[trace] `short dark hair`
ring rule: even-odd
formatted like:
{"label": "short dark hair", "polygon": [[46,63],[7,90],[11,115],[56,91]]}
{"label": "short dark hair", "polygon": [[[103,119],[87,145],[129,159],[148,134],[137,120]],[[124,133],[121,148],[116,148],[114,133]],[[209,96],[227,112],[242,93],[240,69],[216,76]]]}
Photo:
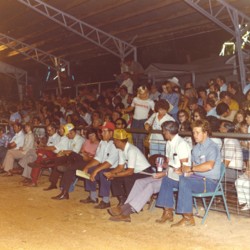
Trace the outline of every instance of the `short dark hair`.
{"label": "short dark hair", "polygon": [[219,103],[216,108],[216,111],[219,116],[220,116],[229,110],[229,106],[225,103],[221,102],[223,103]]}
{"label": "short dark hair", "polygon": [[220,94],[220,99],[222,99],[226,97],[227,96],[231,98],[233,96],[229,93],[231,92],[226,91],[222,91]]}
{"label": "short dark hair", "polygon": [[233,122],[227,121],[221,121],[221,125],[223,123],[225,128],[227,129],[227,132],[231,133],[235,132],[235,126]]}
{"label": "short dark hair", "polygon": [[216,107],[216,104],[214,99],[210,98],[208,98],[206,102],[206,104],[212,107],[212,108]]}
{"label": "short dark hair", "polygon": [[168,112],[170,107],[169,102],[164,99],[160,99],[160,100],[156,102],[155,106],[155,110],[157,113],[160,108],[161,108],[167,111]]}
{"label": "short dark hair", "polygon": [[220,75],[216,78],[220,78],[218,79],[222,80],[225,84],[226,80],[225,76]]}
{"label": "short dark hair", "polygon": [[97,129],[93,128],[92,129],[91,127],[87,129],[86,134],[87,139],[90,134],[95,134],[98,139],[98,133]]}
{"label": "short dark hair", "polygon": [[237,92],[238,92],[240,88],[239,89],[239,84],[235,81],[231,81],[227,84],[230,85],[232,89],[233,89]]}
{"label": "short dark hair", "polygon": [[162,125],[162,129],[166,130],[172,135],[176,135],[178,133],[179,127],[178,123],[174,121],[165,121]]}

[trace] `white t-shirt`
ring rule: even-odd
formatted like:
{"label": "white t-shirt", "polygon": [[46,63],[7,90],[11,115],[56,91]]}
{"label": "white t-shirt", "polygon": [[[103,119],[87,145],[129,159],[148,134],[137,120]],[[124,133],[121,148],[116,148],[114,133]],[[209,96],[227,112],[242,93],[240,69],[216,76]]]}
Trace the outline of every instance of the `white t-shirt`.
{"label": "white t-shirt", "polygon": [[138,173],[150,167],[150,164],[145,157],[141,151],[135,146],[127,142],[125,147],[124,151],[123,151],[119,149],[119,165],[126,165],[126,168],[132,168],[134,169],[134,173]]}
{"label": "white t-shirt", "polygon": [[129,78],[125,80],[122,82],[122,83],[120,87],[125,86],[127,88],[128,94],[133,94],[133,81]]}
{"label": "white t-shirt", "polygon": [[137,97],[134,97],[131,106],[135,108],[134,110],[134,114],[133,118],[137,120],[141,120],[146,119],[148,118],[148,114],[151,108],[153,111],[154,109],[155,102],[150,99],[144,100],[142,100]]}

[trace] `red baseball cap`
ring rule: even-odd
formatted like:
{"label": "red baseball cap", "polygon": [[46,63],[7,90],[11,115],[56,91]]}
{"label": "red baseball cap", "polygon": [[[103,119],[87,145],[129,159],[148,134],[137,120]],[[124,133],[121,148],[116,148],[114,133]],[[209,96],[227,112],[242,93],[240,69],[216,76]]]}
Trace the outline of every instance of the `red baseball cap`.
{"label": "red baseball cap", "polygon": [[101,129],[108,129],[114,131],[115,130],[115,126],[114,123],[110,122],[104,122],[102,126],[98,127]]}

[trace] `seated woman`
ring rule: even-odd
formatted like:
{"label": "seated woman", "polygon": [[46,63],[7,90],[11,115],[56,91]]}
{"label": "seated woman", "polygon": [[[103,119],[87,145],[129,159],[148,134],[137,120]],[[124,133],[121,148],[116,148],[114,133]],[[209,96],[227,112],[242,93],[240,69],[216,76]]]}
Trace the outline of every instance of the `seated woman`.
{"label": "seated woman", "polygon": [[63,172],[63,176],[61,182],[61,184],[62,190],[60,194],[54,197],[51,198],[57,200],[69,199],[69,190],[71,185],[75,179],[76,171],[77,169],[82,170],[85,165],[91,160],[92,160],[95,155],[95,153],[99,144],[99,140],[98,136],[97,131],[96,129],[91,128],[87,131],[86,136],[87,140],[83,143],[82,148],[79,154],[72,152],[69,157],[67,162],[65,165],[59,166],[57,167],[58,171],[59,171]]}

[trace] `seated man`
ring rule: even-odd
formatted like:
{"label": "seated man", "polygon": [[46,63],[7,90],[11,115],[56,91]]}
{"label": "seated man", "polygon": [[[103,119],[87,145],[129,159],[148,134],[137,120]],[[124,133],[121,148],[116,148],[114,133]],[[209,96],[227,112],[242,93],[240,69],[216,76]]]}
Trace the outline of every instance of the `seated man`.
{"label": "seated man", "polygon": [[[9,135],[3,131],[5,131],[6,130],[2,127],[0,127],[0,165],[1,165],[4,159],[7,152],[8,148],[7,148],[9,143],[11,139],[10,135]],[[0,168],[0,173],[5,171],[3,169],[3,168]]]}
{"label": "seated man", "polygon": [[[178,123],[173,121],[165,121],[162,125],[163,135],[167,141],[166,148],[166,156],[168,167],[167,172],[163,172],[157,173],[150,177],[136,180],[136,181],[124,205],[116,207],[109,209],[109,213],[113,216],[109,220],[118,221],[130,221],[130,214],[134,212],[139,212],[150,198],[152,194],[159,192],[162,182],[166,182],[166,179],[170,179],[172,182],[176,182],[178,187],[178,183],[180,170],[182,163],[191,164],[191,149],[188,144],[183,138],[178,135]],[[166,214],[159,222],[164,222]]]}
{"label": "seated man", "polygon": [[81,170],[86,164],[92,160],[96,153],[97,148],[99,144],[98,134],[97,130],[93,129],[88,129],[86,136],[87,140],[83,143],[81,150],[79,154],[74,152],[71,153],[68,158],[66,162],[61,165],[57,167],[58,171],[62,172],[63,174],[60,185],[61,189],[61,193],[59,195],[52,197],[52,199],[57,200],[69,199],[69,192],[71,185],[75,180],[76,170]]}
{"label": "seated man", "polygon": [[222,102],[218,104],[216,108],[216,111],[219,116],[219,117],[221,120],[225,120],[233,122],[236,114],[238,112],[235,110],[230,110],[228,105],[226,103]]}
{"label": "seated man", "polygon": [[119,201],[119,205],[123,204],[128,196],[136,180],[142,178],[146,178],[147,175],[139,173],[143,171],[150,172],[151,170],[151,166],[141,151],[135,146],[129,143],[127,133],[124,129],[116,129],[113,136],[115,145],[119,152],[119,164],[116,168],[111,171],[103,174],[111,181],[111,185],[113,196],[117,197]]}
{"label": "seated man", "polygon": [[103,131],[101,132],[102,136],[102,139],[98,147],[94,158],[84,167],[83,171],[86,173],[90,173],[90,180],[86,179],[85,186],[86,191],[90,193],[88,198],[80,201],[80,202],[85,204],[92,203],[98,203],[97,193],[96,190],[97,180],[100,182],[99,187],[99,194],[102,198],[102,200],[99,204],[94,207],[100,209],[105,209],[110,207],[109,194],[110,196],[110,182],[102,173],[109,171],[117,166],[118,162],[118,151],[115,146],[112,139],[115,127],[112,122],[106,122],[99,128]]}
{"label": "seated man", "polygon": [[[64,126],[64,134],[68,139],[68,143],[67,148],[60,150],[56,157],[51,159],[49,162],[50,166],[53,168],[50,177],[50,181],[51,183],[49,187],[44,189],[44,191],[48,191],[52,189],[56,189],[58,180],[62,172],[58,171],[57,166],[58,166],[67,162],[68,161],[70,161],[70,157],[69,157],[72,152],[79,154],[80,151],[83,143],[84,142],[84,138],[78,134],[77,133],[75,128],[73,124],[69,123],[65,125]],[[33,172],[34,168],[32,171]]]}
{"label": "seated man", "polygon": [[[194,139],[197,144],[193,148],[191,157],[192,163],[191,167],[183,165],[181,171],[185,174],[180,176],[177,206],[176,213],[182,214],[183,218],[177,223],[172,225],[172,227],[183,226],[194,226],[195,224],[192,211],[193,207],[193,202],[192,193],[213,192],[217,185],[220,175],[221,160],[219,147],[209,138],[210,131],[210,124],[205,120],[198,120],[192,123],[192,128]],[[157,202],[157,206],[164,207],[164,211],[163,216],[165,217],[165,221],[173,221],[173,201],[174,199],[173,188],[177,186],[171,182],[167,182],[165,187],[161,187]],[[168,216],[164,216],[166,210],[167,212]]]}
{"label": "seated man", "polygon": [[[37,186],[37,181],[40,171],[40,166],[44,160],[44,159],[54,157],[56,157],[56,152],[52,152],[56,149],[55,146],[60,141],[61,137],[57,134],[56,129],[57,128],[55,124],[51,124],[47,126],[47,132],[49,136],[46,146],[40,145],[39,143],[39,146],[37,150],[33,149],[29,150],[19,163],[21,167],[23,167],[24,168],[23,175],[26,179],[24,179],[28,181],[24,183],[26,186],[30,186],[34,187]],[[33,171],[33,177],[32,181],[29,181],[32,175],[31,171],[32,171],[31,167],[37,168],[37,169]],[[67,142],[66,145],[67,147]]]}
{"label": "seated man", "polygon": [[19,168],[14,168],[14,161],[22,159],[30,149],[34,148],[34,136],[32,132],[32,127],[30,123],[26,123],[25,126],[25,132],[24,143],[22,147],[20,147],[17,149],[8,150],[3,163],[4,170],[6,171],[6,176],[11,176],[16,173],[22,173],[22,167],[20,172]]}
{"label": "seated man", "polygon": [[[24,140],[25,136],[22,128],[22,124],[20,123],[14,123],[13,127],[15,134],[13,138],[11,140],[7,147],[8,149],[7,154],[14,150],[18,150],[23,147],[24,143]],[[10,176],[12,175],[11,172],[8,171],[12,169],[12,165],[10,169],[6,164],[4,165],[2,165],[0,169],[0,173],[5,173],[5,175]],[[5,156],[6,158],[6,155]]]}

